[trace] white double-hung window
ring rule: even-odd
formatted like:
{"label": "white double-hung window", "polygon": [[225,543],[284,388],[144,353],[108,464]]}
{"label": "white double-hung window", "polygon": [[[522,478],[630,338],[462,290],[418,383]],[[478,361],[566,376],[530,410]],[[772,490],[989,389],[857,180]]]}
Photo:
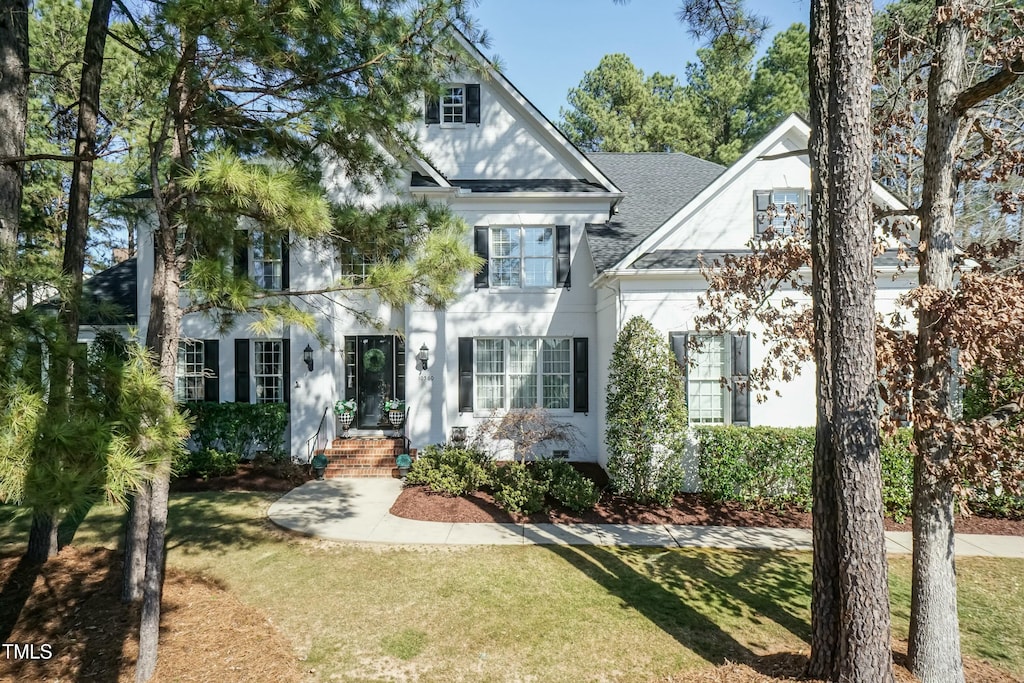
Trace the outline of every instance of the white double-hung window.
{"label": "white double-hung window", "polygon": [[267,290],[278,291],[283,289],[283,245],[280,237],[272,237],[260,231],[252,231],[252,273],[257,286]]}
{"label": "white double-hung window", "polygon": [[538,287],[549,288],[554,286],[555,249],[554,240],[554,231],[552,227],[525,227],[492,227],[490,234],[490,285],[496,287]]}
{"label": "white double-hung window", "polygon": [[692,424],[722,424],[726,423],[727,390],[722,381],[724,377],[729,377],[729,356],[725,337],[720,335],[701,335],[699,348],[691,348],[687,382],[687,404],[689,419]]}
{"label": "white double-hung window", "polygon": [[178,346],[178,354],[175,387],[175,402],[196,402],[205,400],[205,350],[203,341],[187,340],[180,340]]}
{"label": "white double-hung window", "polygon": [[284,367],[283,346],[281,340],[258,340],[253,342],[254,357],[253,376],[255,384],[255,397],[256,403],[277,403],[284,402]]}
{"label": "white double-hung window", "polygon": [[478,410],[492,410],[540,408],[557,410],[570,408],[570,390],[572,379],[571,340],[567,338],[484,338],[475,340],[474,367],[475,405]]}

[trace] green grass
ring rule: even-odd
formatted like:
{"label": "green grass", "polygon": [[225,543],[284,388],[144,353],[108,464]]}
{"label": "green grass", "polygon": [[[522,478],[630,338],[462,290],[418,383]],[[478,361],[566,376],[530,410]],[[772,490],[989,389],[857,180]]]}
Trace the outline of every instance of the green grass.
{"label": "green grass", "polygon": [[[288,638],[303,659],[302,670],[314,669],[319,680],[355,681],[418,677],[421,681],[588,680],[647,681],[730,660],[735,661],[779,651],[806,651],[809,626],[810,555],[805,553],[577,547],[512,547],[401,549],[323,543],[275,532],[263,517],[273,495],[234,493],[178,494],[172,499],[168,565],[214,577],[240,599],[262,610]],[[1019,638],[1019,624],[1024,623],[1024,561],[963,558],[958,563],[964,652],[990,661],[1018,675],[1024,675],[1024,647]],[[120,534],[121,513],[96,508],[78,529],[75,544],[115,546]],[[905,637],[909,607],[909,557],[890,562],[895,635]],[[0,508],[0,550],[15,552],[23,545],[27,520],[10,522],[11,508]]]}

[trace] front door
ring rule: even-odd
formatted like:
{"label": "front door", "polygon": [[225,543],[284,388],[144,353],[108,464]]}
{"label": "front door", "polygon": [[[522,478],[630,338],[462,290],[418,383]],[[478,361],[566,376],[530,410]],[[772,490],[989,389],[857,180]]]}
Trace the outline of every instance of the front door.
{"label": "front door", "polygon": [[404,399],[405,390],[404,383],[404,342],[400,338],[389,335],[364,335],[346,338],[346,398],[355,398],[357,405],[354,427],[362,429],[374,429],[387,426],[387,417],[381,406],[386,399]]}

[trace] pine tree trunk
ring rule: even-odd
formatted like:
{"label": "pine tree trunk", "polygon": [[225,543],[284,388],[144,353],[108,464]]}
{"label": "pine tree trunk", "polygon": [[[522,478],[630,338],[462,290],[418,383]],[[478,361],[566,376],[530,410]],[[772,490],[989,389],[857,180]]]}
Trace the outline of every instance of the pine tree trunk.
{"label": "pine tree trunk", "polygon": [[[155,254],[150,316],[145,342],[154,355],[162,382],[169,391],[173,386],[182,313],[179,303],[181,274],[183,262],[178,255],[178,225],[174,222],[184,214],[182,197],[175,197],[173,206],[165,203],[165,195],[173,197],[179,192],[173,177],[191,167],[191,150],[189,146],[189,127],[185,109],[190,106],[187,71],[197,52],[197,44],[184,38],[183,52],[171,83],[168,112],[173,128],[170,138],[172,179],[166,188],[160,188],[156,151],[151,165],[157,226],[153,234]],[[145,553],[145,574],[136,682],[149,681],[155,670],[158,652],[165,537],[170,471],[170,462],[165,460],[158,467],[150,488],[148,532]]]}
{"label": "pine tree trunk", "polygon": [[152,495],[150,485],[147,481],[131,499],[126,527],[121,601],[127,603],[133,603],[142,600],[150,517],[149,510]]}
{"label": "pine tree trunk", "polygon": [[[28,0],[11,0],[0,6],[0,157],[24,157],[28,102]],[[10,313],[14,294],[12,283],[6,276],[6,267],[13,262],[18,235],[23,182],[22,175],[24,162],[0,162],[0,306],[5,313]]]}
{"label": "pine tree trunk", "polygon": [[150,519],[146,558],[146,570],[143,591],[143,598],[139,638],[139,656],[136,667],[136,683],[144,683],[152,678],[157,664],[159,629],[165,557],[165,543],[170,473],[170,463],[166,462],[159,467],[157,475],[151,484],[152,496],[150,508]]}
{"label": "pine tree trunk", "polygon": [[814,350],[816,369],[816,419],[815,448],[812,475],[812,515],[813,561],[811,607],[811,646],[807,675],[813,678],[833,680],[838,672],[839,638],[838,509],[836,494],[836,464],[832,441],[831,387],[832,383],[831,332],[832,299],[829,284],[831,280],[828,211],[829,158],[828,113],[829,43],[828,6],[823,2],[811,2],[811,47],[809,67],[811,86],[811,136],[809,141],[811,168],[811,232],[813,311],[815,333]]}
{"label": "pine tree trunk", "polygon": [[94,162],[92,158],[96,152],[97,128],[100,105],[100,90],[102,82],[103,59],[112,0],[93,0],[83,53],[83,66],[80,83],[78,126],[70,191],[68,220],[64,248],[62,271],[70,285],[59,313],[69,344],[74,344],[78,338],[80,315],[80,303],[83,280]]}
{"label": "pine tree trunk", "polygon": [[829,135],[830,161],[828,167],[831,288],[833,313],[831,330],[832,378],[832,441],[835,449],[838,496],[838,540],[840,587],[840,631],[839,680],[884,683],[893,680],[890,634],[890,620],[881,487],[876,378],[872,200],[871,183],[872,134],[870,114],[870,92],[873,69],[870,37],[872,8],[870,0],[832,1],[829,7],[830,43]]}
{"label": "pine tree trunk", "polygon": [[[949,435],[941,426],[951,418],[948,392],[951,378],[949,350],[938,336],[944,332],[935,313],[922,306],[919,315],[914,400],[916,431],[915,483],[913,507],[913,559],[911,615],[908,654],[911,671],[926,683],[964,681],[959,634],[954,553],[953,488],[950,471],[951,445]],[[956,99],[964,87],[967,32],[959,17],[965,7],[962,0],[945,3],[952,11],[953,17],[937,26],[937,49],[928,82],[928,112],[921,208],[921,258],[919,284],[947,291],[953,289],[955,184],[954,165],[958,152],[959,115],[955,111]]]}
{"label": "pine tree trunk", "polygon": [[44,563],[58,552],[58,527],[52,514],[44,511],[34,510],[30,529],[28,547],[24,558],[29,562],[35,564]]}

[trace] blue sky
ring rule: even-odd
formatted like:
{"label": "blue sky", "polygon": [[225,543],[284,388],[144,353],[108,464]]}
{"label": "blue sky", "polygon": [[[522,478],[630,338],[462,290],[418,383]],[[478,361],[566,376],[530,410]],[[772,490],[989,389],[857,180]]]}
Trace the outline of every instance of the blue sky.
{"label": "blue sky", "polygon": [[[632,0],[627,4],[618,4],[610,0],[481,0],[472,13],[490,36],[490,44],[485,53],[498,56],[506,76],[551,120],[557,120],[569,89],[578,85],[586,71],[594,69],[605,54],[623,52],[647,75],[659,71],[683,77],[686,63],[696,61],[695,51],[700,46],[675,16],[681,0]],[[773,35],[796,22],[809,23],[809,0],[746,0],[748,10],[768,18],[771,24],[768,35],[762,43],[762,50],[770,44]]]}

